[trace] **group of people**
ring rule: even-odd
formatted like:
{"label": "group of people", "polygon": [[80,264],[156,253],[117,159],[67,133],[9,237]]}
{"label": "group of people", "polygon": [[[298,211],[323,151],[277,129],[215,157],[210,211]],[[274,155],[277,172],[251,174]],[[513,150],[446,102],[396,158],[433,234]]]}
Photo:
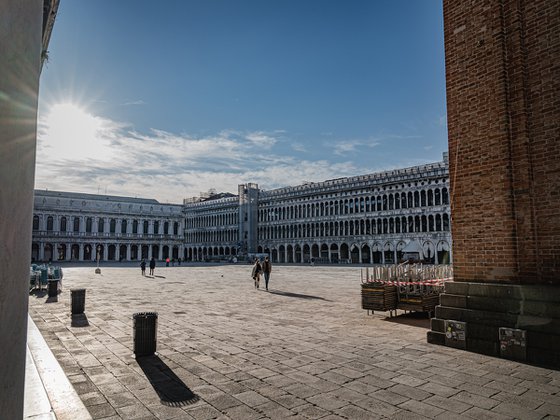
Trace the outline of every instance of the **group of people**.
{"label": "group of people", "polygon": [[[150,271],[149,270],[149,275],[154,275],[154,271],[156,266],[156,262],[154,258],[152,257],[149,263],[149,267]],[[142,275],[145,276],[146,266],[146,262],[143,258],[140,264],[141,270]]]}
{"label": "group of people", "polygon": [[268,287],[269,283],[270,275],[272,269],[272,265],[267,255],[261,265],[260,258],[255,258],[251,276],[254,280],[254,287],[259,290],[260,284],[261,272],[264,276],[265,282],[265,287],[268,292]]}

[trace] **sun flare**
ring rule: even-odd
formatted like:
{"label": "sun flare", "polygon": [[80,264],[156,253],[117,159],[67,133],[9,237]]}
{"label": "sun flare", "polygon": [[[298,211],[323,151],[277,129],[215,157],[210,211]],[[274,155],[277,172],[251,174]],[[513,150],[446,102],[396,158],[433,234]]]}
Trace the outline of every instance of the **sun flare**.
{"label": "sun flare", "polygon": [[49,153],[55,153],[58,157],[75,159],[82,158],[90,158],[103,157],[106,153],[106,142],[103,137],[105,126],[103,119],[93,115],[78,105],[71,103],[60,103],[52,106],[42,123],[42,134],[41,139],[45,148],[49,150]]}

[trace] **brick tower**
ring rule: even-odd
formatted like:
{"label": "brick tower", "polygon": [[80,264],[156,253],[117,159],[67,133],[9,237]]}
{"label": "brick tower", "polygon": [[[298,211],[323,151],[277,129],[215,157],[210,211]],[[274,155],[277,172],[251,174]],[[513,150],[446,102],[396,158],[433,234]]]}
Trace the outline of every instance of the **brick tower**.
{"label": "brick tower", "polygon": [[[444,18],[452,224],[455,283],[447,285],[428,336],[430,342],[457,346],[468,350],[560,366],[560,26],[560,0],[496,0],[464,1],[444,0]],[[446,320],[466,322],[466,341],[459,343],[444,336],[454,328],[445,324]],[[508,347],[505,337],[518,337],[519,348]],[[499,328],[509,328],[523,331],[504,331]]]}

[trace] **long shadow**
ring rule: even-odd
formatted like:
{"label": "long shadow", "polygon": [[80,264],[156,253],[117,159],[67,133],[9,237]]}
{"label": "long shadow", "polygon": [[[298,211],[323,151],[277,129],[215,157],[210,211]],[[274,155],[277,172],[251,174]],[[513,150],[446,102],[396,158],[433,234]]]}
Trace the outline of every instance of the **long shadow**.
{"label": "long shadow", "polygon": [[89,326],[89,322],[86,315],[84,314],[72,314],[71,317],[72,318],[71,325],[73,327],[85,327]]}
{"label": "long shadow", "polygon": [[430,319],[427,312],[407,312],[409,313],[399,315],[394,317],[389,317],[382,320],[390,322],[412,326],[426,329],[430,329]]}
{"label": "long shadow", "polygon": [[52,297],[48,297],[45,302],[46,303],[54,303],[58,302],[58,294]]}
{"label": "long shadow", "polygon": [[39,289],[35,289],[31,291],[30,294],[35,296],[37,298],[42,298],[47,295],[48,292],[47,289],[43,289],[37,290]]}
{"label": "long shadow", "polygon": [[319,296],[310,295],[294,293],[290,292],[282,291],[274,289],[269,289],[269,293],[283,296],[290,297],[306,299],[313,299],[317,300],[330,301],[330,300],[323,298]]}
{"label": "long shadow", "polygon": [[153,276],[157,278],[161,278],[165,279],[167,277],[163,276],[155,275]]}
{"label": "long shadow", "polygon": [[160,398],[162,404],[173,407],[178,407],[196,403],[199,399],[198,395],[194,394],[180,378],[176,376],[173,372],[157,355],[149,356],[137,357],[136,361],[145,374],[147,378]]}

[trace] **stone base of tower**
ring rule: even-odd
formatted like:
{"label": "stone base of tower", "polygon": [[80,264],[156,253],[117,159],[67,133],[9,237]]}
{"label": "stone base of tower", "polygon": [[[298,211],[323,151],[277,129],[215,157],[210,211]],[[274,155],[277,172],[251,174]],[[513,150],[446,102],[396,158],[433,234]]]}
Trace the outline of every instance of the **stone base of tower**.
{"label": "stone base of tower", "polygon": [[474,352],[560,369],[560,287],[556,286],[498,284],[466,282],[450,282],[446,284],[444,293],[440,295],[440,305],[436,306],[435,317],[431,321],[431,330],[426,334],[429,343],[459,348]]}

